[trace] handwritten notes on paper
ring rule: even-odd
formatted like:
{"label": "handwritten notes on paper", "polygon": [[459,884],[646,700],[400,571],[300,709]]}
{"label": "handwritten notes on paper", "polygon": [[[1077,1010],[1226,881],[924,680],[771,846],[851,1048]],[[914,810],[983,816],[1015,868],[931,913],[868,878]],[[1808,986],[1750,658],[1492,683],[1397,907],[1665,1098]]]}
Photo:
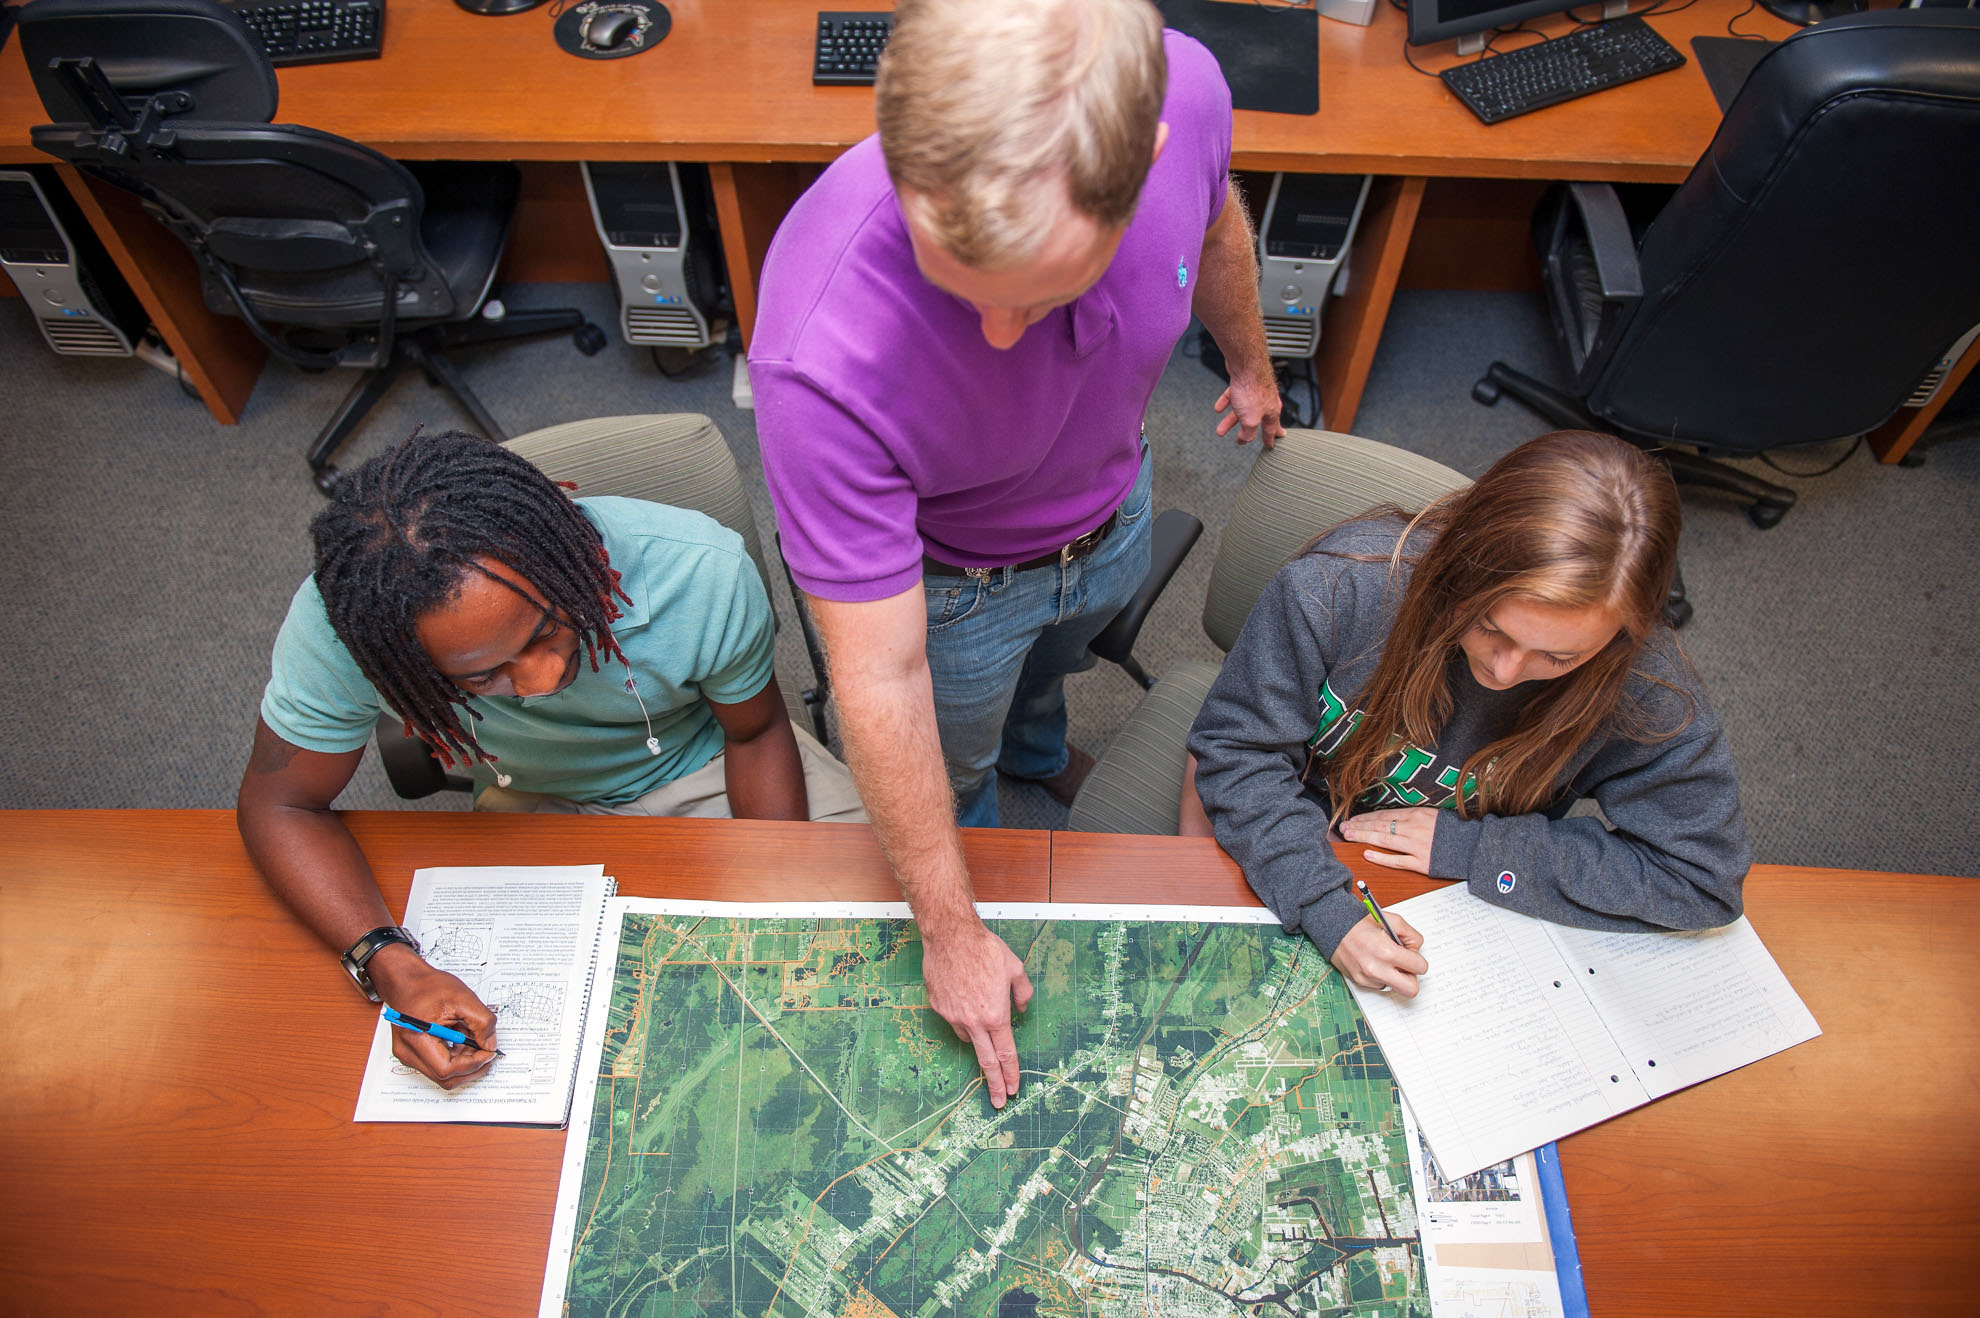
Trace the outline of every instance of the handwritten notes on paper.
{"label": "handwritten notes on paper", "polygon": [[1716,930],[1693,933],[1598,933],[1556,926],[1491,905],[1456,885],[1394,905],[1424,936],[1431,967],[1415,1000],[1354,991],[1440,1165],[1461,1176],[1818,1035],[1819,1028],[1745,919]]}

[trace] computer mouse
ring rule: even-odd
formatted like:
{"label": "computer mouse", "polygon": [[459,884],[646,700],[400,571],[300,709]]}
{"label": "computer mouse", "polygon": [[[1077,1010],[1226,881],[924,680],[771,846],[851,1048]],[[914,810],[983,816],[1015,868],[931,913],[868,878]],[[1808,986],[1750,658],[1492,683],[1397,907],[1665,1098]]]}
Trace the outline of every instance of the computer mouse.
{"label": "computer mouse", "polygon": [[638,15],[625,10],[609,10],[596,12],[588,18],[582,28],[583,39],[588,45],[602,49],[615,49],[621,46],[638,30]]}

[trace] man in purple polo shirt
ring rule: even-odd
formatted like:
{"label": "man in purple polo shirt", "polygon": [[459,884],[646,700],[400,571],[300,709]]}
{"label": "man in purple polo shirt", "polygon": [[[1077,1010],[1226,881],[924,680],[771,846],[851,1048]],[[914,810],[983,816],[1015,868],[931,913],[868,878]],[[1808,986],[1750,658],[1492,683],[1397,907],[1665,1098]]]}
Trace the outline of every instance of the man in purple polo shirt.
{"label": "man in purple polo shirt", "polygon": [[809,599],[829,652],[848,762],[921,931],[929,1004],[974,1046],[993,1105],[1000,1107],[1020,1082],[1009,1014],[1033,993],[1022,963],[977,917],[957,825],[995,825],[997,772],[1038,781],[1067,801],[1092,761],[1065,742],[1064,676],[1091,665],[1085,646],[1132,594],[1148,567],[1150,471],[1140,418],[1192,311],[1211,329],[1233,370],[1217,433],[1279,435],[1279,400],[1257,306],[1252,232],[1228,179],[1232,114],[1228,88],[1207,50],[1162,28],[1147,0],[901,0],[876,90],[880,132],[843,155],[792,209],[769,251],[750,362],[764,465],[792,572]]}

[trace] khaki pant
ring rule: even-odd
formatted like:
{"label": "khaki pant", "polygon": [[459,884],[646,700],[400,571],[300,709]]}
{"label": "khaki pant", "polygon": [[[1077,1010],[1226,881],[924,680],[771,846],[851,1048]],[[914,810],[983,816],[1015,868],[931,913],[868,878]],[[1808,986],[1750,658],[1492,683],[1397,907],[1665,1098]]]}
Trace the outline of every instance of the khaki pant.
{"label": "khaki pant", "polygon": [[[700,769],[663,785],[633,801],[615,805],[598,802],[583,802],[489,785],[475,797],[474,809],[509,812],[570,813],[706,818],[732,818],[726,792],[725,754],[719,753]],[[801,760],[811,820],[829,822],[867,822],[867,816],[848,769],[806,730],[793,724]]]}

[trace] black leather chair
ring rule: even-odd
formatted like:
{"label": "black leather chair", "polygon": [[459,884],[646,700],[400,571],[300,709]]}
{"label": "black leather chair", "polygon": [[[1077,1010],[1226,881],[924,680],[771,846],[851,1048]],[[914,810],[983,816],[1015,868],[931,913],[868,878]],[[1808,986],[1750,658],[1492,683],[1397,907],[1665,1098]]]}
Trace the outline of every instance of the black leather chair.
{"label": "black leather chair", "polygon": [[304,127],[271,124],[279,100],[274,69],[247,24],[214,0],[40,0],[20,12],[21,47],[50,123],[31,129],[34,146],[142,199],[145,209],[187,245],[199,265],[207,307],[242,319],[258,340],[306,370],[358,365],[366,371],[310,447],[307,460],[321,489],[335,480],[334,452],[407,366],[417,366],[454,396],[484,435],[502,440],[503,430],[461,378],[446,348],[567,330],[587,355],[604,347],[606,337],[573,309],[498,312],[489,296],[519,190],[519,172],[507,163],[403,165],[357,143]]}
{"label": "black leather chair", "polygon": [[1794,492],[1709,459],[1863,435],[1893,416],[1947,350],[1980,321],[1980,12],[1935,8],[1878,11],[1833,19],[1792,36],[1757,62],[1700,162],[1638,237],[1614,188],[1577,183],[1554,190],[1536,218],[1547,302],[1571,370],[1565,392],[1494,361],[1472,394],[1487,405],[1509,392],[1558,425],[1605,430],[1665,454],[1678,480],[1725,489],[1746,498],[1755,525],[1773,526],[1794,502]]}

